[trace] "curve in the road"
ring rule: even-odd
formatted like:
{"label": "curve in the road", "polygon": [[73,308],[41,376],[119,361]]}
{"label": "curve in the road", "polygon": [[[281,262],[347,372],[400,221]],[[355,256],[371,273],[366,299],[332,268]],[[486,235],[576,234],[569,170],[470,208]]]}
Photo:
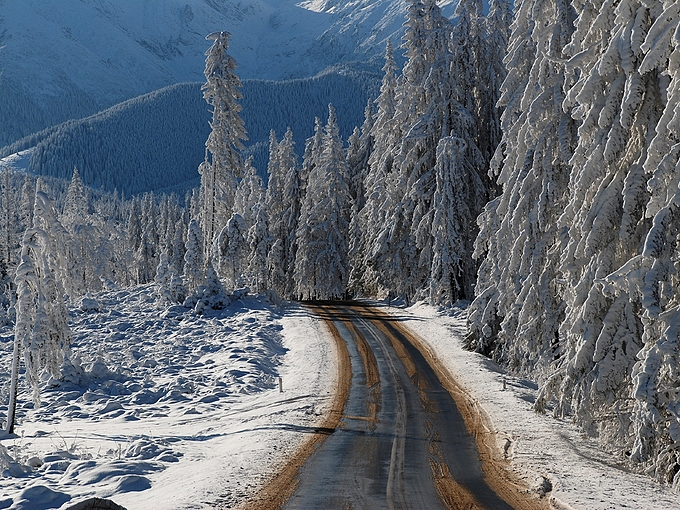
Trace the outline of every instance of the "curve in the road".
{"label": "curve in the road", "polygon": [[424,357],[408,338],[407,330],[394,324],[395,320],[361,304],[327,304],[315,307],[314,311],[327,321],[335,336],[341,338],[347,346],[352,373],[349,395],[337,430],[324,441],[300,469],[297,488],[283,508],[292,509],[328,508],[333,509],[392,509],[481,508],[504,509],[512,508],[486,484],[474,438],[468,432],[454,401]]}

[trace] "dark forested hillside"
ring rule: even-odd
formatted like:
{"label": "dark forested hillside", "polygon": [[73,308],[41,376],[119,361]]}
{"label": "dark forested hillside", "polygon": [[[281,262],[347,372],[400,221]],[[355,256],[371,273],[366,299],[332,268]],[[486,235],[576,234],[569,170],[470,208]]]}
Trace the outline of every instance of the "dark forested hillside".
{"label": "dark forested hillside", "polygon": [[[78,168],[85,183],[95,188],[116,189],[127,195],[154,190],[180,190],[198,184],[197,168],[204,157],[206,139],[210,130],[210,112],[202,96],[199,82],[174,85],[125,102],[85,119],[70,121],[29,136],[1,150],[0,157],[35,146],[29,169],[32,173],[70,179],[74,166]],[[288,127],[292,128],[300,155],[304,148],[304,140],[312,134],[315,117],[325,117],[330,102],[336,106],[342,136],[346,139],[354,127],[362,123],[364,110],[368,100],[376,94],[379,79],[370,73],[348,72],[329,72],[313,78],[280,82],[249,80],[243,82],[243,115],[249,139],[246,143],[247,153],[255,156],[255,165],[262,174],[266,166],[269,134],[272,128],[282,135]]]}

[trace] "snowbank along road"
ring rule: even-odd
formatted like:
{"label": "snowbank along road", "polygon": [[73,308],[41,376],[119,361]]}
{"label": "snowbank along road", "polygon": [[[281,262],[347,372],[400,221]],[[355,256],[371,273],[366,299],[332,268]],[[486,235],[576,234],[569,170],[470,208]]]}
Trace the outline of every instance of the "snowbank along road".
{"label": "snowbank along road", "polygon": [[298,472],[297,488],[283,508],[289,509],[330,508],[336,509],[361,508],[381,509],[426,508],[532,508],[537,501],[509,504],[487,485],[476,447],[475,439],[468,431],[456,404],[420,351],[416,348],[411,334],[397,320],[359,303],[318,303],[312,309],[326,321],[333,335],[347,346],[351,370],[349,393],[337,428],[316,450]]}

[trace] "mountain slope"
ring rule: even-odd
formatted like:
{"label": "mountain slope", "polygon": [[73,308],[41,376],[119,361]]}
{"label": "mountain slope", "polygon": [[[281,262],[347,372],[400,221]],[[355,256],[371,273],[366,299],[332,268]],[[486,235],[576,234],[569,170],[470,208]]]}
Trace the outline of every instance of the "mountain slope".
{"label": "mountain slope", "polygon": [[[331,64],[365,61],[383,53],[386,39],[399,40],[408,0],[337,0],[302,2],[290,0],[119,0],[115,2],[71,0],[2,0],[0,4],[0,146],[4,146],[26,135],[70,118],[82,117],[130,98],[179,82],[203,81],[204,53],[209,46],[204,35],[219,30],[229,30],[233,35],[230,51],[239,64],[238,73],[242,79],[251,78],[278,80],[313,76]],[[449,14],[457,0],[444,0]]]}
{"label": "mountain slope", "polygon": [[[74,166],[78,167],[83,181],[94,188],[115,189],[127,195],[151,191],[182,191],[197,184],[199,176],[196,169],[204,157],[211,115],[202,95],[200,82],[173,85],[127,101],[87,118],[66,122],[30,136],[0,151],[0,157],[33,148],[28,170],[32,173],[70,179]],[[242,116],[248,129],[247,153],[255,155],[255,165],[263,176],[267,166],[269,132],[274,128],[280,140],[288,126],[293,130],[299,156],[303,152],[305,139],[313,134],[314,117],[326,118],[329,103],[336,105],[342,136],[346,139],[356,125],[361,125],[367,100],[377,95],[379,76],[365,73],[342,74],[329,72],[314,78],[278,82],[258,80],[243,80]]]}

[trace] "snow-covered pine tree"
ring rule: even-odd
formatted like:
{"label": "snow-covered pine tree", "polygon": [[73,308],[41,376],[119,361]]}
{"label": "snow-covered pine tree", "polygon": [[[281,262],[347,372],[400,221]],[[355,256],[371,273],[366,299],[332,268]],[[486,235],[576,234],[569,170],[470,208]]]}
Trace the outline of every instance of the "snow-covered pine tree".
{"label": "snow-covered pine tree", "polygon": [[[414,235],[418,225],[424,225],[427,221],[422,218],[428,213],[432,179],[437,141],[443,132],[433,127],[436,121],[425,114],[429,106],[438,112],[440,105],[428,103],[426,80],[433,62],[445,60],[444,56],[448,54],[446,28],[447,22],[433,0],[424,1],[412,0],[408,9],[403,47],[407,59],[396,91],[395,118],[403,137],[398,141],[391,159],[392,170],[386,177],[386,195],[382,205],[386,217],[378,227],[378,231],[368,249],[370,259],[368,263],[378,270],[379,279],[395,293],[410,298],[422,287],[429,274],[431,249],[430,236],[421,236],[417,241]],[[434,86],[445,81],[443,76],[438,76],[427,83]],[[376,150],[382,144],[376,136]]]}
{"label": "snow-covered pine tree", "polygon": [[16,191],[13,184],[12,173],[7,167],[2,168],[0,199],[0,314],[0,324],[9,321],[8,310],[13,305],[15,300],[13,279],[9,276],[16,263],[15,230],[18,224],[17,214],[19,207]]}
{"label": "snow-covered pine tree", "polygon": [[369,160],[373,150],[373,126],[375,122],[375,117],[371,102],[369,102],[365,109],[365,119],[361,129],[356,128],[348,140],[348,145],[346,157],[349,170],[349,181],[350,193],[354,202],[359,210],[365,205],[365,194],[364,183],[369,170]]}
{"label": "snow-covered pine tree", "polygon": [[361,220],[359,213],[364,206],[366,201],[365,181],[370,169],[369,162],[373,147],[373,129],[375,117],[370,100],[365,109],[365,119],[361,129],[355,128],[353,133],[349,138],[346,158],[349,170],[349,185],[352,202],[348,240],[348,255],[350,263],[350,274],[348,278],[348,288],[352,291],[360,294],[364,293],[362,281],[365,272],[364,255],[364,249]]}
{"label": "snow-covered pine tree", "polygon": [[249,250],[247,270],[248,280],[248,285],[258,294],[263,293],[267,288],[268,281],[267,260],[270,245],[269,224],[269,218],[263,200],[260,203],[254,206],[254,217],[252,225],[248,231],[248,238]]}
{"label": "snow-covered pine tree", "polygon": [[329,104],[329,116],[322,143],[322,152],[309,177],[307,191],[302,207],[297,234],[297,250],[294,277],[296,285],[296,295],[304,299],[338,299],[345,295],[348,271],[347,248],[347,235],[349,227],[349,215],[351,199],[347,182],[348,170],[334,108]]}
{"label": "snow-covered pine tree", "polygon": [[199,314],[202,314],[209,310],[219,310],[224,308],[229,305],[230,299],[226,294],[222,283],[211,262],[209,262],[206,271],[206,276],[204,284],[199,287],[198,298],[193,311]]}
{"label": "snow-covered pine tree", "polygon": [[66,278],[66,254],[64,249],[68,243],[68,234],[58,220],[51,201],[43,191],[37,191],[35,197],[33,226],[26,230],[22,244],[21,260],[16,275],[17,295],[15,333],[7,427],[7,432],[12,434],[14,428],[20,357],[23,350],[26,372],[26,378],[33,392],[33,399],[36,405],[40,404],[39,377],[44,368],[55,379],[61,378],[60,368],[68,356],[72,337],[68,322],[69,317],[64,300],[64,282]]}
{"label": "snow-covered pine tree", "polygon": [[314,135],[306,140],[305,149],[303,156],[302,165],[300,172],[300,176],[302,195],[304,199],[309,178],[309,177],[313,170],[318,164],[319,158],[322,150],[323,138],[324,134],[322,121],[317,116],[315,119]]}
{"label": "snow-covered pine tree", "polygon": [[142,210],[140,197],[133,197],[127,224],[127,239],[130,250],[134,253],[139,249],[139,245],[141,241],[143,228],[142,227]]}
{"label": "snow-covered pine tree", "polygon": [[64,211],[62,217],[62,223],[66,226],[77,223],[79,219],[85,217],[90,214],[88,198],[86,191],[79,173],[78,169],[74,167],[72,178],[68,188],[64,202]]}
{"label": "snow-covered pine tree", "polygon": [[[502,85],[499,104],[505,107],[502,118],[502,140],[496,151],[489,173],[492,178],[498,178],[498,185],[503,187],[503,194],[486,204],[483,212],[478,219],[480,231],[476,240],[473,256],[481,261],[475,288],[475,298],[468,309],[468,335],[465,346],[490,356],[495,349],[502,319],[507,307],[505,296],[515,291],[512,285],[507,293],[506,286],[512,283],[502,279],[503,265],[510,258],[509,251],[515,241],[507,238],[508,230],[501,230],[501,222],[506,216],[513,185],[506,181],[517,171],[510,165],[501,180],[499,173],[504,168],[503,162],[509,149],[507,143],[516,139],[525,123],[519,121],[519,117],[527,110],[524,101],[532,65],[536,58],[536,41],[526,35],[531,33],[533,0],[515,1],[515,14],[505,62],[507,75]],[[517,155],[523,152],[522,146],[516,148]]]}
{"label": "snow-covered pine tree", "polygon": [[268,287],[272,288],[280,295],[284,295],[287,282],[285,262],[285,249],[284,245],[287,234],[283,221],[283,212],[284,208],[283,189],[284,171],[280,159],[280,148],[275,131],[271,129],[270,134],[268,170],[268,183],[265,198],[265,206],[267,210],[267,214],[271,221],[269,228],[271,246],[267,255],[267,269]]}
{"label": "snow-covered pine tree", "polygon": [[214,41],[210,49],[206,52],[205,83],[202,88],[204,98],[212,108],[211,132],[206,143],[206,160],[198,167],[201,178],[201,222],[204,240],[204,253],[209,253],[214,239],[221,229],[232,215],[237,181],[243,174],[243,163],[239,152],[244,149],[242,141],[247,139],[244,123],[239,114],[241,107],[238,101],[242,96],[240,91],[241,83],[235,72],[236,62],[227,52],[231,33],[223,31],[208,35],[205,39]]}
{"label": "snow-covered pine tree", "polygon": [[66,194],[61,222],[68,231],[71,239],[68,257],[69,262],[68,273],[69,286],[65,289],[72,300],[90,291],[100,290],[100,278],[103,274],[106,259],[110,256],[111,247],[107,239],[95,225],[90,213],[89,197],[80,177],[78,170],[74,168],[72,179]]}
{"label": "snow-covered pine tree", "polygon": [[433,212],[431,228],[432,244],[432,265],[429,280],[429,295],[431,303],[442,304],[452,304],[460,299],[468,299],[472,296],[475,277],[475,264],[471,256],[476,232],[475,220],[478,211],[475,207],[477,196],[484,196],[486,192],[485,185],[474,170],[467,163],[464,156],[466,143],[462,138],[444,137],[438,143],[435,171],[436,185],[432,208]]}
{"label": "snow-covered pine tree", "polygon": [[156,285],[156,292],[157,302],[159,306],[164,307],[183,303],[186,297],[186,292],[181,278],[173,267],[169,262],[167,251],[165,250],[160,253],[159,262],[154,280]]}
{"label": "snow-covered pine tree", "polygon": [[186,240],[185,238],[188,226],[185,222],[184,218],[179,218],[175,224],[174,229],[174,234],[171,240],[169,240],[168,259],[169,262],[178,274],[182,274],[184,266],[184,258],[186,251]]}
{"label": "snow-covered pine tree", "polygon": [[146,247],[142,247],[148,252],[139,258],[140,262],[145,265],[138,270],[142,273],[146,275],[146,280],[140,283],[152,282],[158,262],[158,258],[160,243],[159,221],[160,213],[157,198],[153,192],[143,194],[142,198],[141,211],[142,239],[146,238]]}
{"label": "snow-covered pine tree", "polygon": [[643,318],[643,344],[631,373],[633,402],[632,415],[632,438],[631,459],[643,464],[648,472],[677,489],[680,485],[680,453],[675,446],[680,438],[680,395],[677,389],[680,361],[680,294],[678,290],[680,267],[678,248],[680,237],[680,194],[678,190],[680,179],[680,40],[680,6],[676,1],[665,0],[641,47],[643,55],[639,70],[642,76],[658,77],[665,100],[665,109],[655,128],[655,134],[650,144],[643,167],[649,178],[646,185],[650,195],[644,215],[653,221],[641,254],[633,258],[622,268],[607,279],[613,286],[625,288],[642,303]]}
{"label": "snow-covered pine tree", "polygon": [[566,313],[559,332],[562,353],[555,372],[541,392],[539,405],[546,396],[554,396],[557,401],[556,414],[574,414],[577,422],[589,433],[597,436],[610,448],[628,452],[631,445],[629,436],[631,371],[639,349],[643,326],[637,310],[640,306],[627,282],[606,278],[640,252],[648,224],[644,217],[644,206],[648,199],[643,164],[646,158],[651,133],[663,108],[657,72],[640,75],[639,68],[643,56],[641,47],[651,23],[650,9],[639,0],[625,0],[615,5],[606,3],[596,13],[588,6],[578,6],[577,29],[568,50],[575,56],[569,64],[578,69],[580,77],[567,93],[565,104],[580,122],[577,147],[571,161],[573,168],[570,184],[570,198],[559,226],[564,228],[569,240],[562,254],[562,267]]}
{"label": "snow-covered pine tree", "polygon": [[238,185],[236,191],[233,211],[243,217],[248,229],[254,225],[256,213],[255,208],[260,206],[264,202],[265,190],[263,186],[262,180],[259,176],[256,169],[253,165],[253,158],[251,155],[245,163],[244,174]]}
{"label": "snow-covered pine tree", "polygon": [[144,284],[153,280],[155,256],[153,245],[148,232],[144,231],[141,238],[138,249],[134,254],[135,280],[137,284]]}
{"label": "snow-covered pine tree", "polygon": [[[489,128],[487,119],[482,117],[482,90],[489,84],[480,81],[480,73],[486,74],[489,69],[490,62],[484,61],[484,51],[487,46],[485,42],[485,21],[482,15],[483,0],[460,0],[455,10],[455,22],[452,28],[452,41],[453,45],[451,63],[451,74],[455,81],[454,92],[457,101],[470,118],[466,127],[466,138],[473,141],[475,147],[480,147],[480,141],[484,140],[488,143],[488,135],[483,133]],[[487,161],[495,149],[487,146],[482,149],[486,151],[491,150],[487,157]]]}
{"label": "snow-covered pine tree", "polygon": [[166,252],[167,261],[172,267],[176,274],[180,274],[182,267],[182,262],[185,250],[184,243],[184,237],[187,225],[184,221],[184,212],[179,204],[176,195],[167,195],[162,199],[161,206],[160,223],[159,230],[161,233],[158,250]]}
{"label": "snow-covered pine tree", "polygon": [[475,257],[482,259],[475,289],[475,298],[468,310],[469,333],[466,346],[506,364],[515,370],[527,372],[541,365],[545,368],[553,360],[558,328],[564,309],[558,284],[561,233],[555,226],[566,202],[574,129],[572,120],[562,109],[565,75],[562,51],[569,41],[573,19],[571,7],[562,2],[554,3],[526,0],[515,4],[515,15],[506,63],[509,71],[502,85],[500,104],[506,108],[501,118],[503,139],[495,154],[490,173],[502,188],[501,195],[487,204],[479,219],[480,232],[475,243]]}
{"label": "snow-covered pine tree", "polygon": [[280,143],[278,156],[280,168],[283,174],[282,197],[283,207],[279,223],[277,222],[276,230],[278,237],[275,242],[281,242],[282,256],[282,272],[285,276],[285,284],[281,289],[277,289],[282,296],[289,297],[294,295],[295,284],[293,275],[294,271],[296,250],[296,232],[300,214],[303,190],[300,169],[294,148],[293,131],[289,128]]}
{"label": "snow-covered pine tree", "polygon": [[21,190],[19,202],[20,206],[19,211],[19,226],[18,230],[22,232],[27,228],[31,227],[33,223],[33,216],[35,200],[35,195],[37,187],[35,179],[32,176],[26,175]]}
{"label": "snow-covered pine tree", "polygon": [[396,198],[387,193],[388,185],[393,169],[393,161],[398,148],[401,132],[396,119],[396,91],[397,87],[396,68],[391,40],[387,41],[380,96],[376,100],[377,109],[376,118],[371,130],[374,146],[368,161],[369,169],[364,182],[365,194],[365,204],[359,211],[359,225],[355,224],[353,232],[361,231],[361,241],[352,248],[352,253],[357,255],[353,259],[349,283],[349,287],[356,292],[377,296],[381,294],[387,282],[382,272],[385,267],[382,259],[388,254],[381,250],[378,242],[378,235],[385,223],[387,214],[397,205],[391,202]]}
{"label": "snow-covered pine tree", "polygon": [[482,66],[479,70],[480,104],[480,114],[483,124],[478,126],[479,130],[478,146],[484,153],[485,161],[489,162],[502,139],[501,118],[502,110],[498,108],[501,87],[507,75],[507,71],[503,61],[507,52],[513,13],[513,3],[509,0],[489,0],[489,12],[485,21],[485,43],[483,47]]}
{"label": "snow-covered pine tree", "polygon": [[248,262],[249,247],[247,239],[248,231],[245,221],[240,215],[234,213],[225,226],[216,238],[213,247],[213,258],[219,265],[219,274],[225,279],[228,286],[232,290],[240,288],[244,283],[244,272],[247,268]]}
{"label": "snow-covered pine tree", "polygon": [[269,144],[269,158],[267,170],[268,178],[266,193],[266,206],[272,218],[279,218],[283,209],[282,200],[283,172],[281,166],[279,156],[279,144],[274,130],[271,130]]}
{"label": "snow-covered pine tree", "polygon": [[205,279],[205,266],[203,248],[204,244],[200,227],[197,221],[192,219],[188,225],[186,243],[186,248],[184,256],[184,265],[183,278],[187,294],[187,299],[196,294],[200,285],[202,285]]}

